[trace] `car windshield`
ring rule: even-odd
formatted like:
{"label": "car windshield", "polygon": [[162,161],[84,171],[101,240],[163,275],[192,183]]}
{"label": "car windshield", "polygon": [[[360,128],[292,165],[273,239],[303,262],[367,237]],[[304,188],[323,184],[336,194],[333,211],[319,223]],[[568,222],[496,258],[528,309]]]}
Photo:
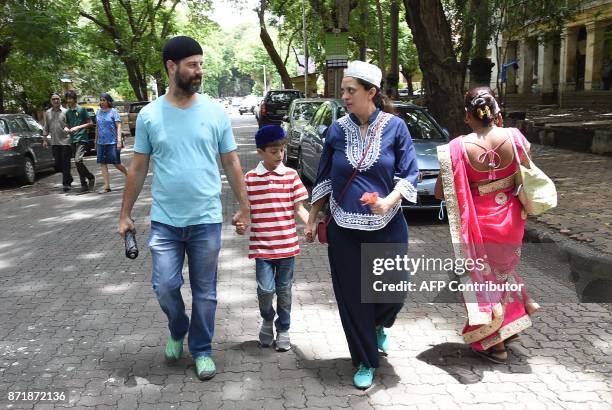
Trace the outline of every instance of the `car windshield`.
{"label": "car windshield", "polygon": [[293,120],[300,120],[309,121],[313,116],[322,102],[307,102],[301,103],[296,105],[293,112]]}
{"label": "car windshield", "polygon": [[299,93],[295,92],[269,92],[266,98],[266,101],[272,103],[289,103],[293,100],[299,97]]}
{"label": "car windshield", "polygon": [[425,113],[421,110],[402,107],[396,107],[400,117],[404,120],[409,130],[411,136],[413,140],[438,141],[446,141],[445,137],[442,133]]}

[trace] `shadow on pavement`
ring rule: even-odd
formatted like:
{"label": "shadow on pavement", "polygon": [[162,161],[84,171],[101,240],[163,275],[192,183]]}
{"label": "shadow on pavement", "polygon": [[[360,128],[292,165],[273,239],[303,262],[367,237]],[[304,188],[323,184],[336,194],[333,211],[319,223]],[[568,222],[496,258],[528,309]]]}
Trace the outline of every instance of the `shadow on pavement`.
{"label": "shadow on pavement", "polygon": [[[507,364],[503,364],[495,365],[477,357],[470,349],[468,345],[457,343],[443,343],[434,346],[429,349],[424,351],[417,355],[417,359],[443,370],[462,384],[472,384],[481,382],[484,376],[484,371],[491,371],[493,365],[495,369],[504,373],[532,373],[531,368],[524,358],[513,354],[509,348],[508,350],[509,356]],[[510,366],[515,366],[519,365],[521,369],[513,368],[511,371]]]}

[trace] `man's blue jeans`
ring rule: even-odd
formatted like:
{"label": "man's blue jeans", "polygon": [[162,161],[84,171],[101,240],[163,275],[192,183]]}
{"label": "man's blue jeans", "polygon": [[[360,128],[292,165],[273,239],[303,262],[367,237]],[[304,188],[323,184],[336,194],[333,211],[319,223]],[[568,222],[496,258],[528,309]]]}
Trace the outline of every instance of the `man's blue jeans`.
{"label": "man's blue jeans", "polygon": [[293,279],[294,265],[295,257],[275,259],[256,259],[256,269],[257,291],[260,313],[263,319],[267,321],[273,320],[276,313],[273,307],[273,301],[275,292],[277,296],[277,305],[278,317],[275,322],[276,332],[285,332],[289,330],[292,297],[291,290]]}
{"label": "man's blue jeans", "polygon": [[[216,296],[217,266],[221,240],[221,224],[202,224],[179,228],[153,221],[152,220],[149,246],[152,256],[152,285],[162,310],[168,318],[170,334],[174,340],[182,339],[189,331],[188,344],[192,357],[207,356],[211,355],[211,344],[213,336],[217,301]],[[191,324],[186,312],[180,289],[184,282],[182,272],[185,254],[188,258],[189,276],[192,293],[192,313]]]}

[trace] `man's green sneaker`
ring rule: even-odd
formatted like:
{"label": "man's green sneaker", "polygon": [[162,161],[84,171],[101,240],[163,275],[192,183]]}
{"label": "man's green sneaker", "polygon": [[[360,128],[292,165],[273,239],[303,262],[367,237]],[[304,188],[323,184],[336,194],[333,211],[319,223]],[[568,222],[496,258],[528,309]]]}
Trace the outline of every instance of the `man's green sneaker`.
{"label": "man's green sneaker", "polygon": [[388,351],[389,347],[389,337],[384,327],[381,325],[381,326],[377,327],[376,331],[377,339],[377,343],[378,349],[385,353]]}
{"label": "man's green sneaker", "polygon": [[176,340],[169,336],[166,346],[164,354],[166,361],[171,362],[176,362],[181,358],[183,349],[183,339]]}
{"label": "man's green sneaker", "polygon": [[195,358],[196,374],[200,380],[208,380],[215,376],[216,372],[216,368],[214,362],[210,356],[202,356]]}

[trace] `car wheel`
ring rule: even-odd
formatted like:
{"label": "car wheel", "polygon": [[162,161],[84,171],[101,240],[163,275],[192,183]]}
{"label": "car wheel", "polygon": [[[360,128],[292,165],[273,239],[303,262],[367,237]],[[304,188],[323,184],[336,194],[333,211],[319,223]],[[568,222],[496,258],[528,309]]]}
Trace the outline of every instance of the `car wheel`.
{"label": "car wheel", "polygon": [[36,174],[35,170],[34,163],[31,157],[26,156],[24,159],[23,170],[23,174],[22,178],[23,182],[24,182],[29,185],[34,183],[35,181]]}

